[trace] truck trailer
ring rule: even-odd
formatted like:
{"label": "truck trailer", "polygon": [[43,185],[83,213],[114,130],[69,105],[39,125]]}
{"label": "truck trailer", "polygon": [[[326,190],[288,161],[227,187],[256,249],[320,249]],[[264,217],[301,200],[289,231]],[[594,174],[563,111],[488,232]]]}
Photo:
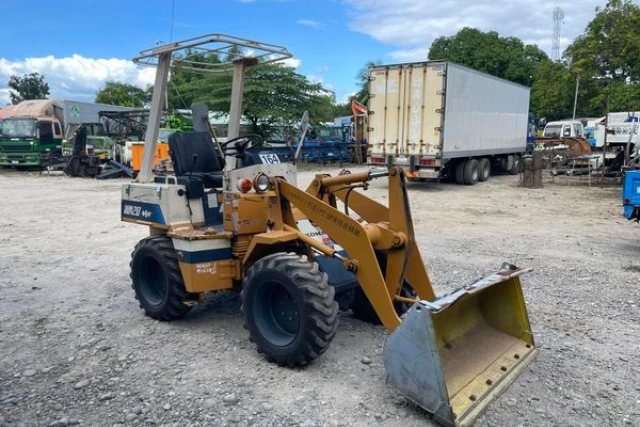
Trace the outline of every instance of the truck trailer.
{"label": "truck trailer", "polygon": [[96,135],[100,133],[101,124],[98,112],[104,111],[125,111],[131,108],[102,104],[89,103],[65,100],[27,100],[13,106],[3,108],[0,125],[0,166],[33,167],[49,163],[62,156],[62,143],[71,137],[81,124],[86,126],[89,135]]}
{"label": "truck trailer", "polygon": [[375,66],[370,69],[369,87],[370,93],[368,119],[369,165],[385,167],[401,166],[410,180],[440,179],[448,176],[460,184],[472,185],[488,179],[492,171],[503,171],[515,174],[519,171],[522,155],[526,150],[528,132],[530,91],[527,87],[446,61],[427,61],[423,62]]}

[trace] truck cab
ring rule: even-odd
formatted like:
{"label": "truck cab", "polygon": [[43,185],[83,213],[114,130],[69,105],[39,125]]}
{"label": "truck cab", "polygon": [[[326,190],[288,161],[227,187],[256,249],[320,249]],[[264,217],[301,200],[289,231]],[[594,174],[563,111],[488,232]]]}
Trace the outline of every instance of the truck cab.
{"label": "truck cab", "polygon": [[17,114],[3,119],[0,125],[0,166],[40,166],[43,160],[61,156],[60,149],[63,137],[61,123],[54,117],[22,117]]}
{"label": "truck cab", "polygon": [[582,122],[575,120],[569,121],[556,121],[547,123],[543,132],[543,137],[548,138],[574,138],[576,137],[583,138],[585,134]]}

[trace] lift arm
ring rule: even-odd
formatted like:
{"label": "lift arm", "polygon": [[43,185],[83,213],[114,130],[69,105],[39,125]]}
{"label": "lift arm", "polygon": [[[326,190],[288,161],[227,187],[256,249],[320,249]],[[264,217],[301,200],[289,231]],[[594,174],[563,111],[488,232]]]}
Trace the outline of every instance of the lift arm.
{"label": "lift arm", "polygon": [[[278,194],[282,200],[283,214],[287,229],[297,229],[292,214],[285,213],[293,205],[309,218],[332,239],[346,250],[349,256],[344,262],[347,269],[353,272],[374,309],[387,329],[391,332],[401,323],[392,303],[400,298],[398,294],[405,277],[418,293],[421,299],[433,300],[434,296],[427,273],[417,250],[402,171],[398,168],[392,168],[387,172],[375,174],[367,173],[342,175],[334,177],[318,176],[307,192],[298,189],[281,178],[276,178]],[[371,222],[361,223],[336,208],[333,195],[341,199],[347,197],[345,191],[354,185],[363,184],[374,178],[389,175],[389,207],[384,207],[352,189],[350,197],[350,205],[356,213],[371,207]],[[383,273],[375,253],[376,249],[387,253],[386,278]],[[362,219],[368,219],[366,213]],[[331,253],[328,248],[324,253]]]}

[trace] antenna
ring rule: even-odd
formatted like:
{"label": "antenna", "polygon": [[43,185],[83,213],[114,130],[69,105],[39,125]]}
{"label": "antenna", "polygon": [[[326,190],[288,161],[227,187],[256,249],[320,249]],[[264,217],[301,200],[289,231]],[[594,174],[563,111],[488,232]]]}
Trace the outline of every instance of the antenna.
{"label": "antenna", "polygon": [[560,45],[561,29],[563,22],[564,17],[564,13],[563,9],[559,7],[555,7],[553,11],[553,18],[554,24],[553,33],[552,56],[555,61],[560,61]]}

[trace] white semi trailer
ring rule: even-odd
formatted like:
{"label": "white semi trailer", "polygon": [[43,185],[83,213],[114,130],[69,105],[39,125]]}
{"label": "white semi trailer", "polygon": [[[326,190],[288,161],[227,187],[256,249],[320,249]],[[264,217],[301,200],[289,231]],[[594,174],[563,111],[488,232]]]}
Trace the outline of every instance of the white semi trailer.
{"label": "white semi trailer", "polygon": [[529,115],[529,88],[445,61],[428,61],[424,62],[376,66],[370,69],[370,91],[368,137],[369,146],[368,163],[374,166],[402,166],[410,180],[438,179],[449,176],[460,184],[472,185],[479,181],[486,181],[493,171],[503,170],[514,174],[518,172],[521,156],[526,150]]}

